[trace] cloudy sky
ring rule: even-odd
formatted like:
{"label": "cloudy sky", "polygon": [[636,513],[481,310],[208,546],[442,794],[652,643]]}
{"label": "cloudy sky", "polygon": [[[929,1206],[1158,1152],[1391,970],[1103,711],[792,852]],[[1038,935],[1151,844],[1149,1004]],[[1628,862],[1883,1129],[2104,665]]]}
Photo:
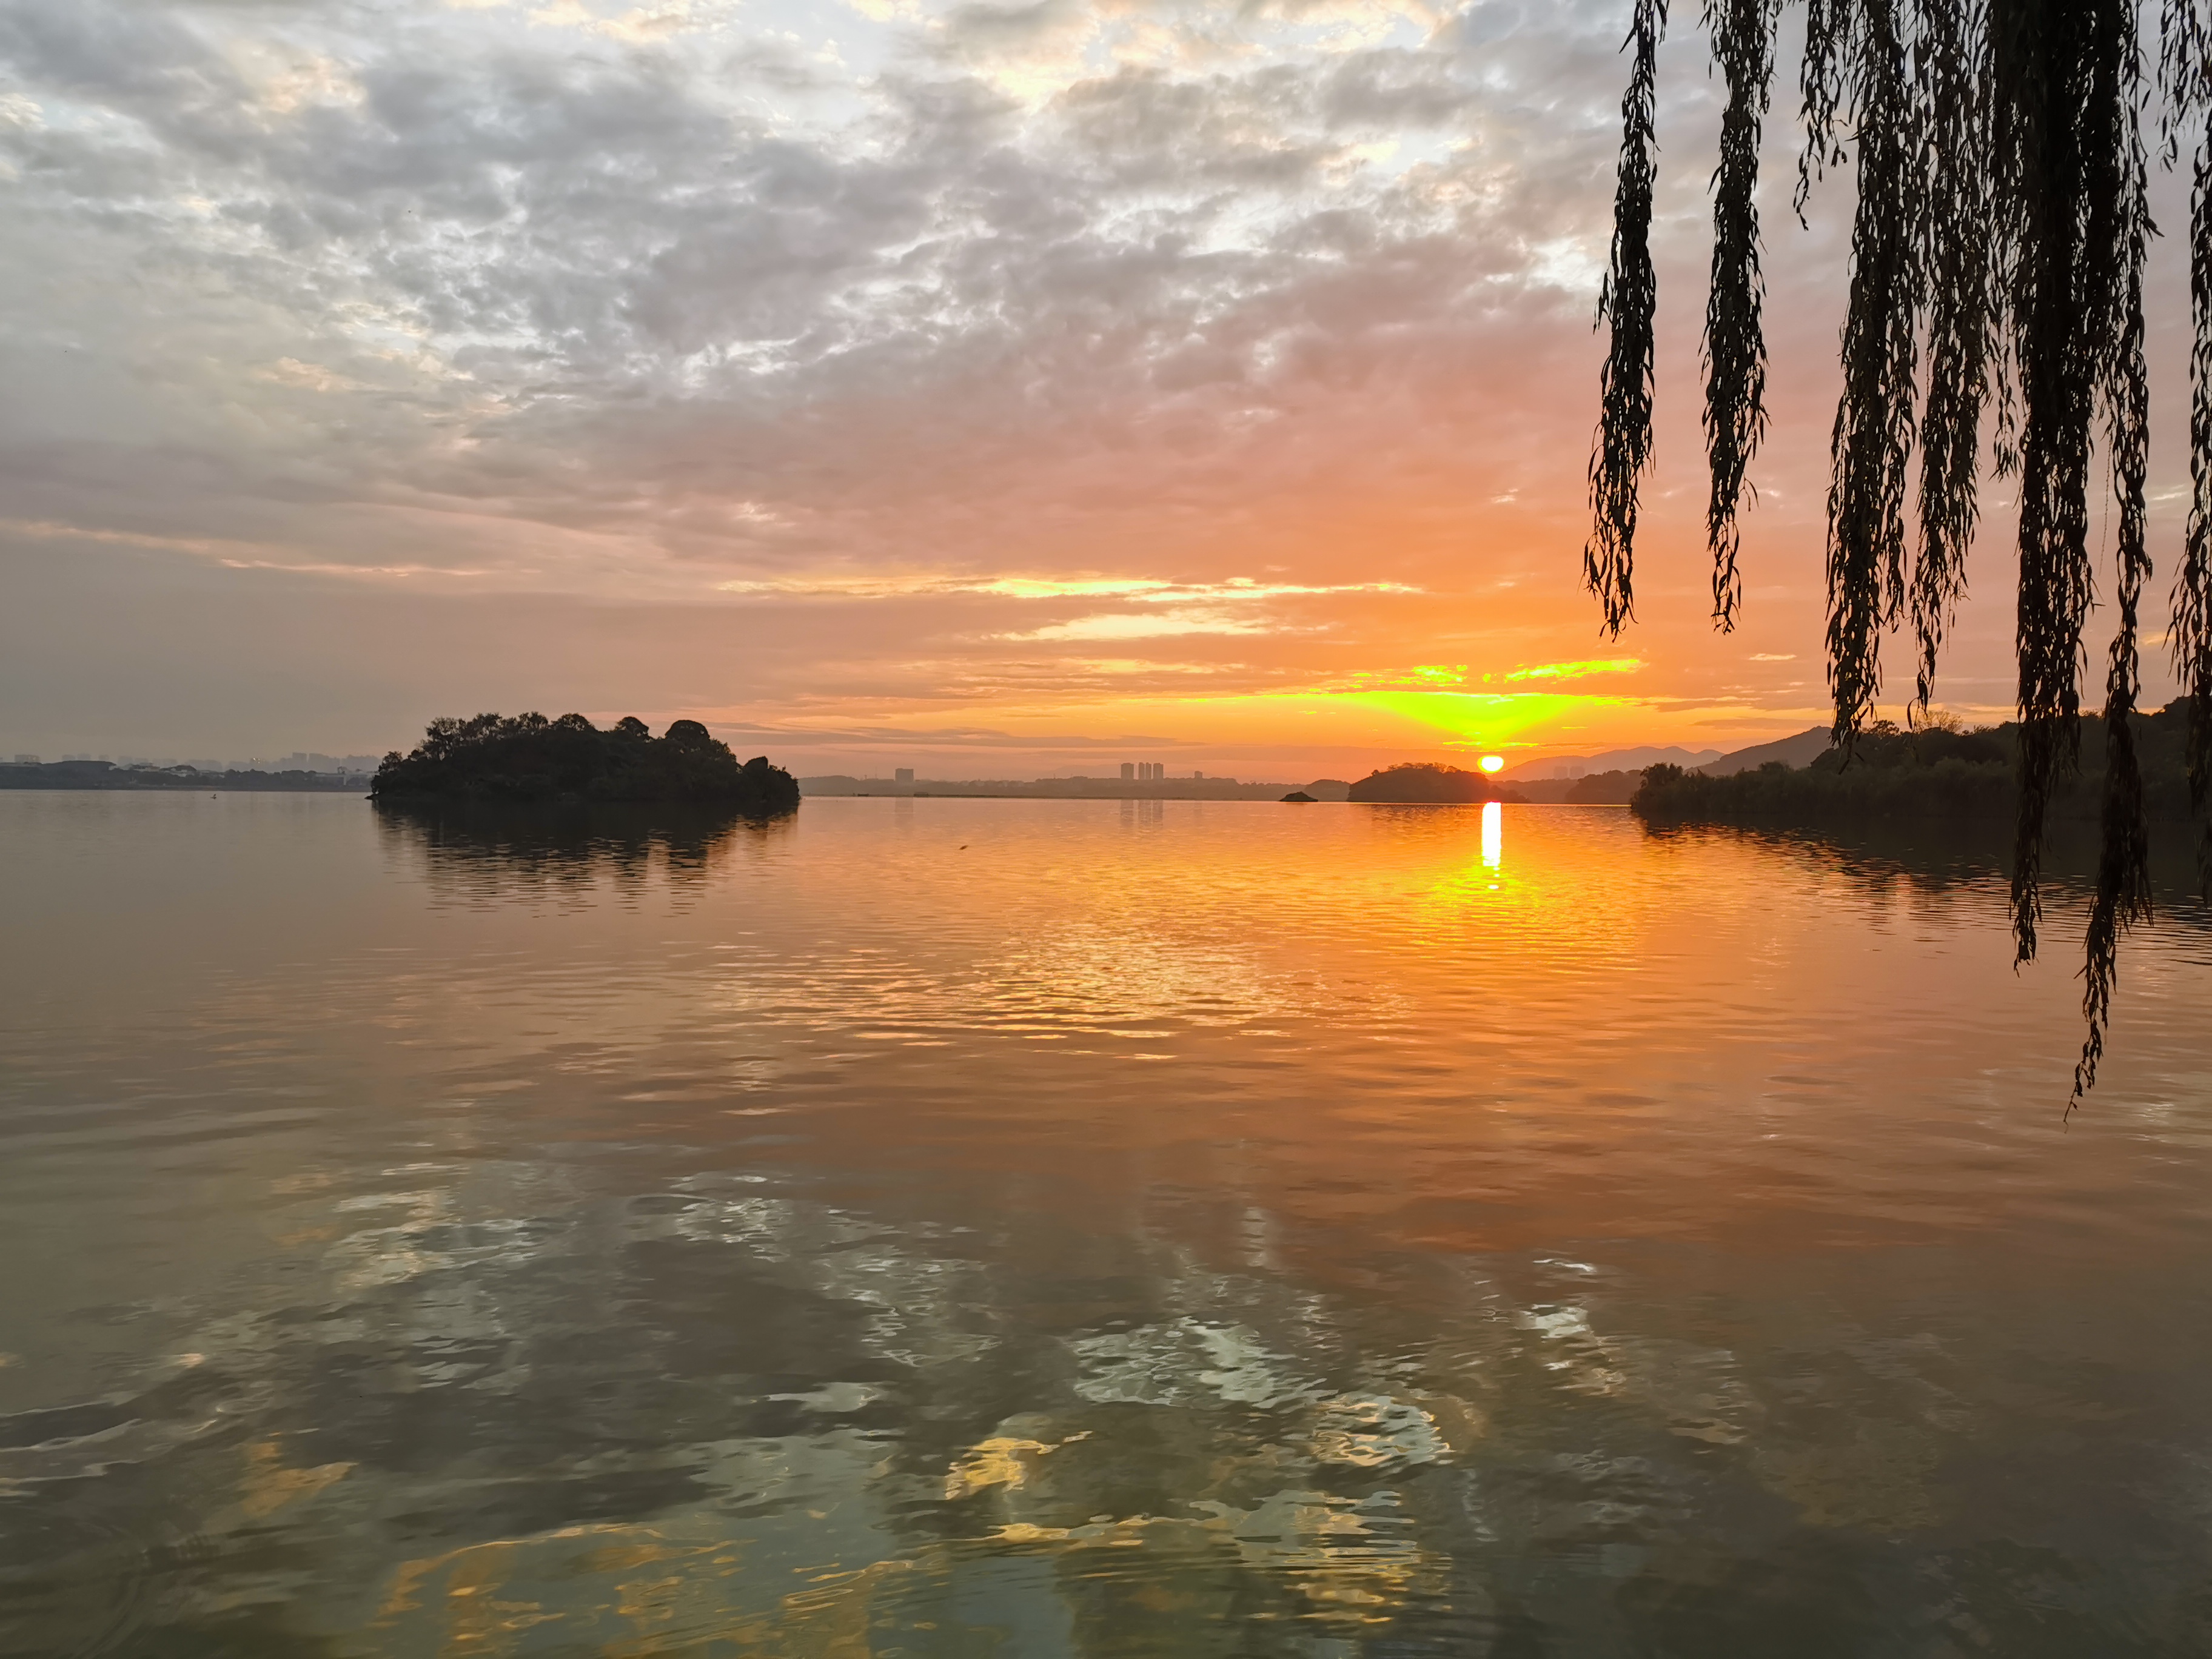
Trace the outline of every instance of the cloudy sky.
{"label": "cloudy sky", "polygon": [[[1176,0],[0,0],[0,750],[220,756],[385,750],[437,714],[489,708],[693,718],[807,771],[912,765],[952,776],[1019,775],[1139,757],[1249,776],[1348,775],[1387,759],[1674,742],[1732,748],[1823,721],[1820,529],[1850,195],[1832,182],[1801,230],[1786,210],[1796,135],[1777,118],[1766,204],[1778,431],[1755,471],[1744,625],[1724,639],[1708,629],[1695,358],[1717,106],[1695,29],[1680,27],[1665,64],[1661,471],[1652,483],[1636,627],[1608,642],[1577,582],[1599,341],[1589,325],[1607,231],[1627,0],[1255,0],[1240,6]],[[2011,571],[2002,513],[1993,518],[1942,700],[1993,715],[2008,702]],[[2161,605],[2178,524],[2181,248],[2158,251]]]}

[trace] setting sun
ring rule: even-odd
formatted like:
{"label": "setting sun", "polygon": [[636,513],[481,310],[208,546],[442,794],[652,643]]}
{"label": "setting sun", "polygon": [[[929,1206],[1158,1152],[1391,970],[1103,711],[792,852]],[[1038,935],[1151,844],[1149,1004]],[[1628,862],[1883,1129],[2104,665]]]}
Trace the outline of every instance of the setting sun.
{"label": "setting sun", "polygon": [[1505,763],[1503,757],[1493,754],[1482,756],[1479,763],[1481,770],[1487,774],[1494,774],[1502,769]]}

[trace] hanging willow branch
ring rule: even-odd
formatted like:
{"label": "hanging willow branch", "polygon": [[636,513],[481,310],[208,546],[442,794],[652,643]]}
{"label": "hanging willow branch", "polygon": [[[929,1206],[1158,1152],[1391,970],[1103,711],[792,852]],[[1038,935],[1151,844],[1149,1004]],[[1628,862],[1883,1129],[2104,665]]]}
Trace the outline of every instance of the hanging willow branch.
{"label": "hanging willow branch", "polygon": [[1918,658],[1914,702],[1924,713],[1930,701],[1942,643],[1966,587],[1965,562],[1978,520],[1978,446],[1990,362],[1990,195],[1985,172],[1976,163],[1987,142],[1987,108],[1973,54],[1984,33],[1984,9],[1978,0],[1971,5],[1934,8],[1923,15],[1924,30],[1916,52],[1914,98],[1922,112],[1918,167],[1926,183],[1921,257],[1927,307],[1928,383],[1921,429],[1920,540],[1911,581],[1911,606]]}
{"label": "hanging willow branch", "polygon": [[1707,386],[1704,419],[1712,485],[1706,526],[1713,560],[1713,618],[1723,632],[1731,631],[1741,600],[1737,517],[1747,465],[1765,434],[1766,354],[1763,332],[1759,219],[1755,199],[1762,122],[1770,105],[1772,54],[1771,0],[1709,0],[1705,19],[1729,90],[1714,179],[1714,244],[1704,346]]}
{"label": "hanging willow branch", "polygon": [[2183,567],[2173,593],[2171,647],[2188,703],[2186,765],[2191,808],[2197,823],[2197,877],[2200,890],[2212,896],[2212,131],[2207,131],[2196,158],[2191,208],[2191,296],[2194,333],[2191,368],[2191,497]]}
{"label": "hanging willow branch", "polygon": [[2075,1101],[2094,1085],[2108,1021],[2120,930],[2150,915],[2148,836],[2142,779],[2131,722],[2138,689],[2138,608],[2142,586],[2149,574],[2146,498],[2149,398],[2143,352],[2142,274],[2151,227],[2139,119],[2141,65],[2135,50],[2133,5],[2115,0],[2087,13],[2093,29],[2118,37],[2114,43],[2094,42],[2087,106],[2100,176],[2092,180],[2087,240],[2094,258],[2109,250],[2117,263],[2090,291],[2098,305],[2096,335],[2107,349],[2099,370],[2115,499],[2119,507],[2117,586],[2118,623],[2109,652],[2104,723],[2106,766],[2099,877],[2088,927],[2084,1000],[2088,1031],[2075,1076]]}
{"label": "hanging willow branch", "polygon": [[[1977,525],[1980,427],[1996,392],[1997,470],[2018,477],[2020,795],[2011,905],[2018,961],[2032,960],[2039,945],[2045,820],[2054,791],[2079,759],[2085,623],[2096,598],[2090,532],[2100,449],[2116,509],[2115,622],[2105,682],[2103,845],[2086,940],[2084,1042],[2074,1098],[2093,1086],[2106,1042],[2121,935],[2149,913],[2147,824],[2135,737],[2141,594],[2149,574],[2143,270],[2150,237],[2142,115],[2148,102],[2137,0],[1807,0],[1798,212],[1824,172],[1855,157],[1857,190],[1826,535],[1829,670],[1836,743],[1847,750],[1877,705],[1882,635],[1910,620],[1916,646],[1915,708],[1926,708]],[[1741,606],[1739,507],[1766,421],[1756,182],[1781,0],[1705,0],[1714,61],[1726,82],[1705,350],[1714,620],[1726,632]],[[1613,634],[1630,619],[1638,484],[1650,459],[1655,285],[1650,253],[1657,45],[1665,19],[1662,0],[1636,0],[1612,262],[1600,313],[1613,327],[1590,485],[1595,520],[1584,572]],[[2164,0],[2158,86],[2167,162],[2193,134],[2191,505],[2169,638],[2190,708],[2189,765],[2201,884],[2212,897],[2212,0]],[[1917,447],[1917,513],[1907,512]]]}
{"label": "hanging willow branch", "polygon": [[1917,125],[1897,0],[1862,0],[1848,23],[1845,102],[1857,127],[1858,198],[1852,237],[1851,281],[1843,342],[1844,386],[1833,428],[1827,554],[1830,683],[1835,702],[1833,743],[1847,750],[1872,714],[1880,684],[1879,638],[1904,606],[1905,489],[1914,437],[1921,218]]}
{"label": "hanging willow branch", "polygon": [[1631,83],[1622,104],[1623,133],[1609,271],[1599,301],[1599,322],[1612,321],[1611,348],[1601,374],[1601,422],[1589,473],[1595,526],[1584,551],[1585,585],[1601,602],[1607,632],[1616,637],[1633,615],[1632,550],[1638,518],[1639,480],[1650,458],[1656,282],[1649,247],[1655,177],[1656,52],[1666,20],[1665,0],[1637,0],[1628,47],[1634,52]]}
{"label": "hanging willow branch", "polygon": [[2191,0],[2168,0],[2162,26],[2161,88],[2164,94],[2166,152],[2169,164],[2178,156],[2181,136],[2192,124],[2200,126],[2193,169],[2191,230],[2191,290],[2194,337],[2191,362],[2191,497],[2182,568],[2173,592],[2171,648],[2187,703],[2186,767],[2192,811],[2198,824],[2197,855],[2199,889],[2212,897],[2212,125],[2204,125],[2207,108],[2212,108],[2212,27]]}

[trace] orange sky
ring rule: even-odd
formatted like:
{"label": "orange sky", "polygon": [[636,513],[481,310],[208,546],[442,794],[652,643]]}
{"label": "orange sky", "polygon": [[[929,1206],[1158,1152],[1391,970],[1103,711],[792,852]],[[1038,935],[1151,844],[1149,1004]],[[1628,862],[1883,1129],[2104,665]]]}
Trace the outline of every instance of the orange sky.
{"label": "orange sky", "polygon": [[[383,750],[439,713],[495,709],[696,718],[799,769],[1022,776],[1147,757],[1186,770],[1300,779],[1488,748],[1520,757],[1652,742],[1729,749],[1824,722],[1820,526],[1850,192],[1832,179],[1801,230],[1789,212],[1792,123],[1773,122],[1766,217],[1776,434],[1753,471],[1743,626],[1725,638],[1707,627],[1696,353],[1716,111],[1699,39],[1681,27],[1663,65],[1660,469],[1650,483],[1635,628],[1607,641],[1577,578],[1600,340],[1589,325],[1608,225],[1626,4],[1323,0],[1238,9],[1138,0],[1000,7],[909,0],[406,2],[368,27],[349,9],[84,2],[16,9],[0,41],[0,152],[20,205],[1,260],[1,519],[0,750],[225,757]],[[2009,556],[1998,491],[1941,699],[1975,718],[2008,706]],[[2159,555],[2170,568],[2179,528],[2185,271],[2171,240],[2154,260]],[[2185,224],[2173,181],[2160,176],[2160,217]]]}

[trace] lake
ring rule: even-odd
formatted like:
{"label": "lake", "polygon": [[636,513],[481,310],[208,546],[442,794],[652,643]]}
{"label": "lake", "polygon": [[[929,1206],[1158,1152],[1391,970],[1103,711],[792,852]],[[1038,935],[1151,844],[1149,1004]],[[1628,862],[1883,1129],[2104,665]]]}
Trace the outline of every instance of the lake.
{"label": "lake", "polygon": [[1851,847],[1721,831],[1651,836],[1618,809],[823,799],[769,827],[604,815],[390,817],[346,797],[0,794],[0,1651],[13,1656],[939,1656],[2203,1655],[2212,1636],[2212,930],[2174,894],[2128,947],[2104,1083],[2063,1122],[2078,1025],[2079,890],[2055,895],[2044,963],[2014,973],[1997,860],[1975,842]]}

